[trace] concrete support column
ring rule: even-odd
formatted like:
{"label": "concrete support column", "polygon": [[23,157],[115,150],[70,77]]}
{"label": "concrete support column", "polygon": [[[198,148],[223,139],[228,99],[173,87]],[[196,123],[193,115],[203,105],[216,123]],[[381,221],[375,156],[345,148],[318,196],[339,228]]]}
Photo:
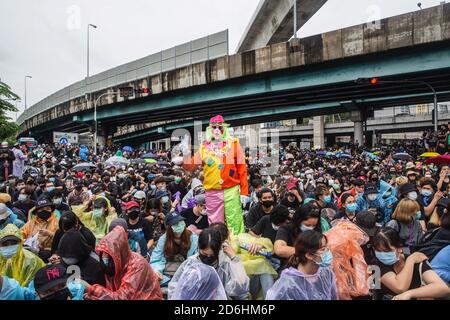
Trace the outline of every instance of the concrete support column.
{"label": "concrete support column", "polygon": [[317,116],[313,118],[313,136],[314,148],[324,148],[325,146],[325,137],[324,133],[325,129],[325,121],[324,116]]}
{"label": "concrete support column", "polygon": [[364,118],[362,112],[360,111],[352,111],[350,115],[351,121],[355,122],[354,123],[354,143],[360,146],[364,144],[363,125]]}

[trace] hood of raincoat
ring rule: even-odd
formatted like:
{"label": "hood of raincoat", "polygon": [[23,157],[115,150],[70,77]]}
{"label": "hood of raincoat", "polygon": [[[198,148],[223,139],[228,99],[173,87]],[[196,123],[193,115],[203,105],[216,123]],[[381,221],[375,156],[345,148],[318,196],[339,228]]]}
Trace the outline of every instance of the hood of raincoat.
{"label": "hood of raincoat", "polygon": [[88,258],[92,250],[88,244],[86,240],[80,232],[72,229],[65,233],[62,237],[59,244],[58,249],[58,254],[63,257],[70,258],[76,258],[79,262],[83,261]]}
{"label": "hood of raincoat", "polygon": [[386,202],[388,202],[394,200],[395,200],[397,194],[397,190],[388,183],[383,180],[380,180],[380,186],[379,193],[382,198],[385,195],[386,191],[387,193],[390,189],[392,191],[392,195],[385,199],[383,198]]}
{"label": "hood of raincoat", "polygon": [[8,236],[14,236],[20,239],[21,241],[16,255],[9,259],[6,259],[2,256],[0,256],[0,275],[7,276],[16,280],[22,286],[27,286],[34,278],[36,272],[46,264],[37,256],[31,252],[23,248],[23,241],[22,234],[18,227],[12,224],[9,224],[0,231],[0,240]]}

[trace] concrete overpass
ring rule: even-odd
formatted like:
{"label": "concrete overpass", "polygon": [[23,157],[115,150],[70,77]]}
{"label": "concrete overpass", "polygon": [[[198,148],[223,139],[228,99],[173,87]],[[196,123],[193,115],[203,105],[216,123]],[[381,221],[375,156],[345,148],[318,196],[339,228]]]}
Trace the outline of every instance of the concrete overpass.
{"label": "concrete overpass", "polygon": [[243,52],[265,47],[269,45],[288,41],[293,36],[294,20],[294,1],[297,1],[297,25],[299,30],[328,0],[260,0],[258,6],[241,39],[236,52]]}
{"label": "concrete overpass", "polygon": [[[242,53],[210,59],[204,62],[188,64],[182,67],[96,90],[92,89],[89,94],[71,99],[60,99],[56,105],[47,105],[43,110],[32,107],[18,119],[23,126],[22,135],[34,134],[48,140],[53,131],[86,131],[93,127],[93,101],[104,93],[116,91],[119,86],[151,87],[152,95],[143,94],[126,99],[115,97],[101,99],[98,110],[99,130],[103,136],[112,136],[125,125],[132,126],[153,123],[157,131],[158,124],[167,121],[180,121],[187,118],[206,119],[213,114],[222,113],[228,118],[234,118],[241,124],[284,118],[288,119],[341,112],[352,111],[358,115],[370,109],[406,104],[426,103],[432,101],[432,94],[423,85],[398,83],[373,87],[366,84],[355,84],[354,79],[361,77],[381,76],[391,80],[406,79],[426,80],[435,87],[440,101],[450,101],[450,3],[445,5],[381,20],[379,29],[373,29],[364,24],[302,39],[297,42],[285,42]],[[362,120],[355,117],[356,127],[362,135]],[[131,137],[133,128],[128,131]]]}

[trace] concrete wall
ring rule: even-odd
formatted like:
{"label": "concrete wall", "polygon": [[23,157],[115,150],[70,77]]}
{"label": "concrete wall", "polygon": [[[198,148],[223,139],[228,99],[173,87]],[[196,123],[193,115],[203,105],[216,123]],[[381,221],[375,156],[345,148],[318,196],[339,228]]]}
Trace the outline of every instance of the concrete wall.
{"label": "concrete wall", "polygon": [[[298,67],[388,50],[450,39],[450,2],[448,4],[384,19],[373,24],[363,24],[294,41],[275,44],[255,50],[219,58],[195,64],[141,79],[124,83],[118,86],[95,92],[88,96],[89,101],[84,97],[77,98],[60,104],[25,121],[23,126],[26,130],[41,125],[51,120],[92,109],[94,100],[100,95],[108,91],[115,91],[122,86],[131,86],[136,88],[150,86],[153,95],[201,85],[205,85],[230,79],[283,69]],[[116,96],[100,101],[99,108],[104,108],[108,105],[124,101],[124,98]],[[144,94],[130,98],[131,100],[148,96]]]}

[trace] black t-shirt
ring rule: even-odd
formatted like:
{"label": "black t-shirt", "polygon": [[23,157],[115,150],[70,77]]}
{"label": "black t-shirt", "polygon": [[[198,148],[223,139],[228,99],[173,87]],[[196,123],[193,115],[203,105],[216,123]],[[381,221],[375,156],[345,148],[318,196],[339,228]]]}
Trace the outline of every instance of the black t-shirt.
{"label": "black t-shirt", "polygon": [[127,220],[128,228],[128,232],[132,232],[136,234],[138,237],[143,238],[148,242],[149,240],[153,239],[153,229],[152,225],[148,220],[141,217],[140,217],[139,221],[134,225],[130,224],[130,222],[128,218]]}
{"label": "black t-shirt", "polygon": [[[422,269],[420,274],[420,263],[415,263],[414,268],[412,280],[408,290],[415,289],[421,287],[421,274],[423,275],[427,271],[432,270],[432,268],[427,260],[422,263]],[[380,268],[380,278],[389,272],[393,272],[397,274],[392,266],[381,263],[378,259],[374,258],[371,264],[376,265]],[[388,296],[396,296],[397,294],[393,292],[381,283],[381,288],[379,291],[379,297]],[[407,256],[404,257],[407,258]]]}
{"label": "black t-shirt", "polygon": [[192,207],[181,212],[181,216],[183,216],[186,220],[185,222],[187,227],[191,225],[193,225],[199,229],[201,230],[205,229],[209,227],[209,224],[208,219],[206,215],[202,215],[198,216],[194,214],[193,209]]}
{"label": "black t-shirt", "polygon": [[270,220],[270,216],[263,216],[251,230],[254,233],[264,238],[268,238],[274,243],[277,236],[277,232],[272,226],[272,224]]}
{"label": "black t-shirt", "polygon": [[276,235],[275,241],[277,240],[281,240],[286,242],[288,246],[294,247],[294,241],[295,243],[296,237],[295,232],[293,224],[286,224],[288,225],[281,226]]}
{"label": "black t-shirt", "polygon": [[300,207],[300,203],[297,198],[292,202],[289,201],[287,197],[283,198],[280,204],[286,206],[287,208],[291,208],[296,210],[297,209]]}

